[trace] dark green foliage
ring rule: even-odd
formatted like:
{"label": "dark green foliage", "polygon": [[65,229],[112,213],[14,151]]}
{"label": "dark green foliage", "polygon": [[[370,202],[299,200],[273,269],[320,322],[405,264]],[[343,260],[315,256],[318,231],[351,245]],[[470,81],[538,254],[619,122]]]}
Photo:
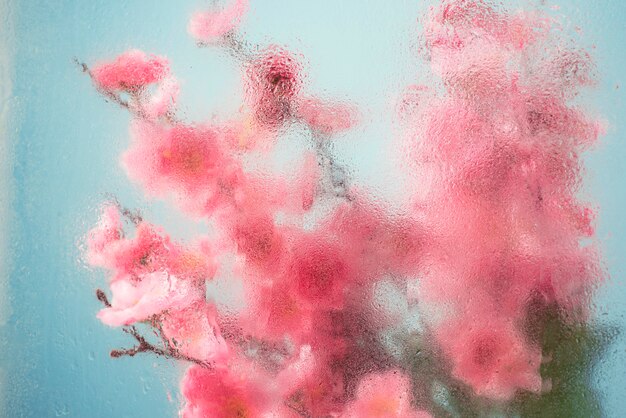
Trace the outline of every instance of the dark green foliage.
{"label": "dark green foliage", "polygon": [[541,343],[544,356],[548,361],[541,366],[541,378],[550,380],[553,388],[542,395],[524,394],[519,396],[510,408],[510,414],[531,417],[569,418],[574,417],[603,417],[601,402],[591,381],[592,371],[598,360],[616,336],[617,331],[615,327],[600,324],[571,322],[559,315],[556,309],[542,309],[543,323],[541,331],[536,335]]}

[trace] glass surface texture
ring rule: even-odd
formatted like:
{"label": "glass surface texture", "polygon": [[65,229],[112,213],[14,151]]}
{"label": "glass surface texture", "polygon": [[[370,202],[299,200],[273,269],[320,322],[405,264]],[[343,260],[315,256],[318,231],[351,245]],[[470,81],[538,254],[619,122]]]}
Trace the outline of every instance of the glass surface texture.
{"label": "glass surface texture", "polygon": [[624,55],[626,2],[449,0],[343,1],[231,0],[169,2],[0,0],[0,343],[0,417],[343,417],[621,417],[626,407],[626,336],[625,222]]}

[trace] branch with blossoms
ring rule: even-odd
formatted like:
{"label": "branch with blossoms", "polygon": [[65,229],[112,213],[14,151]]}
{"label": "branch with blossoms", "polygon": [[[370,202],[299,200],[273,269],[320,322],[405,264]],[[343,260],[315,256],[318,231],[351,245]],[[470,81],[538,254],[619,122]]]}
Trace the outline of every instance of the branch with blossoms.
{"label": "branch with blossoms", "polygon": [[[209,363],[197,359],[186,355],[182,353],[170,343],[163,333],[162,327],[159,323],[157,318],[153,318],[149,321],[156,330],[163,344],[164,348],[159,347],[150,342],[139,332],[135,326],[128,326],[123,328],[124,332],[130,335],[137,341],[138,345],[131,348],[123,349],[115,349],[110,351],[110,357],[117,358],[124,356],[128,356],[133,357],[138,354],[143,353],[150,353],[162,357],[194,363],[203,367],[212,367]],[[96,295],[97,299],[103,303],[106,308],[111,308],[112,306],[103,290],[97,288]]]}
{"label": "branch with blossoms", "polygon": [[[576,198],[582,175],[581,154],[597,141],[602,125],[570,100],[593,81],[593,66],[588,54],[562,47],[566,36],[539,12],[517,14],[483,1],[445,0],[426,15],[421,48],[441,86],[412,85],[402,95],[397,115],[402,129],[398,139],[415,180],[407,189],[410,204],[399,211],[358,189],[332,153],[331,143],[360,122],[355,106],[320,98],[306,91],[305,69],[295,54],[281,46],[251,46],[237,30],[249,6],[247,0],[233,0],[227,6],[193,14],[187,29],[200,48],[223,48],[241,66],[244,95],[241,110],[227,120],[192,123],[175,116],[179,86],[166,58],[133,50],[94,65],[76,62],[102,96],[130,113],[131,144],[120,159],[130,179],[142,186],[147,197],[168,200],[190,218],[210,220],[217,231],[182,243],[113,199],[103,205],[99,223],[87,235],[86,262],[109,272],[109,290],[95,293],[104,306],[96,316],[107,325],[120,328],[135,339],[136,346],[110,351],[115,358],[147,353],[190,363],[181,382],[184,417],[404,417],[514,415],[597,415],[600,409],[588,380],[593,361],[610,341],[613,331],[592,322],[589,313],[594,290],[604,280],[598,247],[580,243],[594,237],[594,209]],[[288,178],[260,169],[288,125],[304,132],[309,140]],[[243,283],[243,306],[234,313],[223,311],[207,294],[207,284],[229,268]]]}

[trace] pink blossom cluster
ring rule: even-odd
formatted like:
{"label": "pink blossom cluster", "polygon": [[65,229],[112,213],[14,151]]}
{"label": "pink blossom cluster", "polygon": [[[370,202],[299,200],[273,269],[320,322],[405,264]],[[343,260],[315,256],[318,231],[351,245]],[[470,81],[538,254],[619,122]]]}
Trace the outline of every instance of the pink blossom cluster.
{"label": "pink blossom cluster", "polygon": [[[581,174],[580,154],[600,135],[599,125],[570,103],[578,88],[591,82],[586,56],[546,51],[552,22],[538,15],[510,14],[481,1],[450,0],[431,10],[425,25],[424,49],[444,88],[412,87],[403,105],[408,152],[416,180],[411,186],[412,207],[400,214],[355,188],[325,147],[327,141],[358,123],[355,110],[347,104],[323,100],[305,92],[304,68],[294,54],[276,45],[254,52],[236,50],[244,71],[245,107],[230,120],[188,124],[175,117],[178,84],[164,59],[132,50],[89,71],[98,90],[131,112],[131,143],[120,159],[130,179],[140,185],[148,197],[168,199],[190,217],[212,221],[217,232],[188,243],[175,241],[161,229],[110,203],[104,206],[99,223],[88,233],[86,258],[89,264],[108,270],[111,298],[98,294],[105,305],[97,317],[108,326],[123,327],[141,343],[133,350],[114,350],[116,356],[147,351],[193,362],[182,379],[183,417],[372,417],[423,418],[431,416],[433,401],[418,394],[430,392],[433,378],[414,373],[415,357],[394,356],[382,341],[411,317],[390,313],[380,308],[375,295],[380,284],[388,281],[407,296],[410,306],[419,306],[423,320],[417,345],[451,366],[434,380],[464,385],[473,395],[494,401],[507,401],[523,391],[538,393],[547,386],[539,373],[543,351],[527,328],[535,306],[558,306],[574,320],[584,320],[591,290],[601,277],[595,248],[581,245],[582,238],[593,237],[593,209],[576,200]],[[252,170],[244,162],[258,151],[267,156],[285,124],[298,123],[309,131],[315,151],[307,154],[291,179]],[[200,43],[243,48],[225,41],[235,30],[249,4],[236,0],[227,8],[195,14],[188,30]],[[237,313],[222,311],[207,294],[207,285],[229,261],[234,259],[233,274],[243,279],[245,304]],[[153,344],[137,334],[140,323],[154,329],[162,341]],[[413,345],[408,331],[398,346],[406,352]]]}
{"label": "pink blossom cluster", "polygon": [[425,184],[415,204],[433,234],[423,254],[419,283],[414,285],[411,294],[429,306],[446,306],[447,314],[432,323],[437,342],[452,364],[453,375],[473,388],[476,394],[509,401],[519,389],[540,393],[542,349],[528,334],[529,318],[538,307],[556,306],[567,311],[571,319],[584,319],[592,290],[602,276],[596,247],[580,243],[593,235],[594,209],[576,199],[581,177],[581,153],[596,141],[602,129],[570,100],[592,79],[587,56],[549,49],[553,27],[548,19],[526,14],[508,14],[479,1],[445,1],[441,7],[432,10],[425,29],[425,47],[434,73],[442,78],[443,94],[427,87],[413,88],[410,100],[420,103],[409,107],[408,140],[412,147],[413,161]]}
{"label": "pink blossom cluster", "polygon": [[99,87],[106,90],[122,90],[131,91],[157,82],[166,77],[169,72],[169,64],[167,58],[155,56],[150,56],[139,50],[130,50],[119,56],[112,62],[104,63],[97,66],[92,71],[94,79]]}
{"label": "pink blossom cluster", "polygon": [[107,269],[110,273],[111,303],[98,313],[98,318],[104,323],[111,326],[122,326],[145,321],[158,321],[164,337],[173,343],[181,353],[202,361],[224,357],[229,351],[220,333],[215,318],[215,309],[205,298],[206,279],[214,276],[216,267],[210,245],[205,238],[200,238],[192,245],[187,246],[174,242],[159,228],[142,221],[134,225],[134,236],[128,239],[118,208],[112,205],[104,207],[100,223],[90,231],[87,238],[88,250],[85,256],[90,264]]}

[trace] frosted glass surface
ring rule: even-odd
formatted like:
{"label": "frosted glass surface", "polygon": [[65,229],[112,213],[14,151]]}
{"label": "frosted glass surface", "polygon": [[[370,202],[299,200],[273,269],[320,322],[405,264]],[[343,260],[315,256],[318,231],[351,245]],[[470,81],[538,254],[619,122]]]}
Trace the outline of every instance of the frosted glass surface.
{"label": "frosted glass surface", "polygon": [[626,231],[622,207],[626,204],[623,81],[626,4],[622,2],[433,0],[363,1],[226,0],[169,2],[0,0],[0,343],[0,416],[13,417],[496,417],[621,417],[625,408],[626,284],[623,267]]}

